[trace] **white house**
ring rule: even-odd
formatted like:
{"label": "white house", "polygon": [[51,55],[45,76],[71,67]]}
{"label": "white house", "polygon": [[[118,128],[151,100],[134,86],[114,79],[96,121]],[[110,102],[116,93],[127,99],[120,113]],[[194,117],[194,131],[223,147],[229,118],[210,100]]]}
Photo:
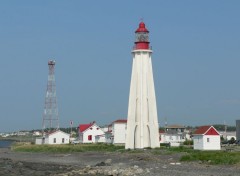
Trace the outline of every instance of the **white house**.
{"label": "white house", "polygon": [[221,148],[220,133],[212,126],[200,126],[193,134],[193,139],[194,149],[199,150],[220,150]]}
{"label": "white house", "polygon": [[122,119],[118,119],[120,120],[117,120],[111,123],[109,126],[108,132],[106,134],[106,139],[113,144],[118,144],[122,145],[125,144],[126,140],[127,121],[128,120]]}
{"label": "white house", "polygon": [[105,139],[104,132],[95,122],[94,120],[94,122],[87,124],[80,124],[79,127],[79,139],[81,143],[90,143],[101,142],[105,142]]}
{"label": "white house", "polygon": [[36,142],[35,143],[39,145],[40,144],[68,144],[69,142],[70,134],[68,134],[62,131],[58,130],[56,131],[55,131],[45,135],[46,136],[36,138]]}

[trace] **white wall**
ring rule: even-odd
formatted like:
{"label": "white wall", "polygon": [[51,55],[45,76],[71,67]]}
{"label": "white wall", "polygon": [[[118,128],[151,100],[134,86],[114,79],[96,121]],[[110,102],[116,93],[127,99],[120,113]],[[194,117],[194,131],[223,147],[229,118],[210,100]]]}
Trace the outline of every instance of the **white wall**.
{"label": "white wall", "polygon": [[[220,136],[221,135],[205,135],[203,138],[204,145],[203,145],[205,150],[219,150],[221,149]],[[207,142],[207,139],[209,139],[209,142]]]}
{"label": "white wall", "polygon": [[132,149],[149,147],[154,148],[159,147],[159,135],[158,120],[156,100],[152,68],[151,53],[153,52],[150,50],[132,50],[133,56],[132,73],[131,77],[128,112],[127,131],[125,149]]}
{"label": "white wall", "polygon": [[203,150],[203,135],[194,135],[193,137],[193,141],[194,149],[199,150]]}
{"label": "white wall", "polygon": [[102,136],[95,136],[95,142],[98,143],[106,143],[106,140],[105,135],[100,135]]}
{"label": "white wall", "polygon": [[220,135],[203,135],[205,136],[198,135],[194,135],[193,139],[194,145],[194,149],[201,150],[219,150],[221,149],[220,140]]}
{"label": "white wall", "polygon": [[[35,143],[39,145],[40,144],[68,144],[69,142],[70,135],[61,131],[58,131],[49,135],[44,138],[42,137],[36,138],[36,142]],[[54,143],[54,139],[55,137],[55,141]]]}
{"label": "white wall", "polygon": [[36,137],[35,143],[36,145],[40,145],[43,144],[43,138],[41,137],[37,138]]}
{"label": "white wall", "polygon": [[126,130],[127,124],[125,123],[114,123],[113,126],[113,133],[114,139],[113,144],[125,144],[126,138]]}
{"label": "white wall", "polygon": [[187,139],[183,139],[182,136],[183,135],[175,134],[161,134],[161,139],[160,143],[180,143],[185,141]]}
{"label": "white wall", "polygon": [[[54,133],[50,135],[49,135],[48,139],[48,143],[51,144],[68,144],[69,142],[70,135],[60,131],[55,133]],[[54,142],[54,137],[56,140],[56,142]]]}

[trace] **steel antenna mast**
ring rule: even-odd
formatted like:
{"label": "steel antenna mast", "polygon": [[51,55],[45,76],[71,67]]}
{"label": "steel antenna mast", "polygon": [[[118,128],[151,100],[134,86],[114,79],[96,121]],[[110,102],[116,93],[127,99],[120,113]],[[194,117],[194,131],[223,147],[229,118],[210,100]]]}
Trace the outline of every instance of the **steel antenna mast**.
{"label": "steel antenna mast", "polygon": [[44,110],[43,114],[42,129],[43,134],[44,136],[46,132],[48,132],[59,129],[59,118],[57,102],[56,89],[55,75],[54,73],[55,65],[55,61],[51,60],[48,62],[49,71],[48,76],[47,88],[46,92]]}

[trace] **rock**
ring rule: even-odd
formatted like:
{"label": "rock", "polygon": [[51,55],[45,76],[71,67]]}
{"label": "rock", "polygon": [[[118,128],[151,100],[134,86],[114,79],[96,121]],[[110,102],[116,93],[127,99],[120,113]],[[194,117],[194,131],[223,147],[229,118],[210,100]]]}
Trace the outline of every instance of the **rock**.
{"label": "rock", "polygon": [[94,166],[104,166],[108,165],[104,162],[99,162],[101,163],[98,163]]}
{"label": "rock", "polygon": [[96,170],[89,170],[88,174],[92,175],[96,175],[97,174]]}
{"label": "rock", "polygon": [[107,159],[106,161],[105,159],[105,164],[108,165],[110,165],[112,163],[112,159]]}
{"label": "rock", "polygon": [[162,168],[166,169],[168,167],[165,165],[163,165]]}
{"label": "rock", "polygon": [[139,168],[140,169],[137,169],[135,173],[138,174],[139,174],[143,173],[143,169]]}
{"label": "rock", "polygon": [[139,167],[140,166],[134,165],[134,169],[138,169]]}
{"label": "rock", "polygon": [[119,174],[118,170],[114,170],[112,171],[113,175],[114,176],[118,176]]}
{"label": "rock", "polygon": [[22,162],[18,162],[16,165],[18,166],[16,167],[22,167],[23,165],[23,163]]}

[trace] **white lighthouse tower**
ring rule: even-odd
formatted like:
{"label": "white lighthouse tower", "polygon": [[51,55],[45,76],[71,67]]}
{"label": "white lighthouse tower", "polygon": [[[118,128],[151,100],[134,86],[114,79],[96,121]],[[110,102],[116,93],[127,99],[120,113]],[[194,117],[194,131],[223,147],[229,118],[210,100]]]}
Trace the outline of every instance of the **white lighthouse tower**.
{"label": "white lighthouse tower", "polygon": [[138,29],[135,32],[136,36],[134,48],[132,52],[133,56],[132,72],[130,90],[128,112],[127,131],[125,149],[139,149],[149,147],[153,148],[160,147],[159,139],[158,120],[156,102],[154,83],[153,77],[151,56],[152,52],[151,48],[149,46],[149,32],[146,28],[144,23],[141,22]]}

